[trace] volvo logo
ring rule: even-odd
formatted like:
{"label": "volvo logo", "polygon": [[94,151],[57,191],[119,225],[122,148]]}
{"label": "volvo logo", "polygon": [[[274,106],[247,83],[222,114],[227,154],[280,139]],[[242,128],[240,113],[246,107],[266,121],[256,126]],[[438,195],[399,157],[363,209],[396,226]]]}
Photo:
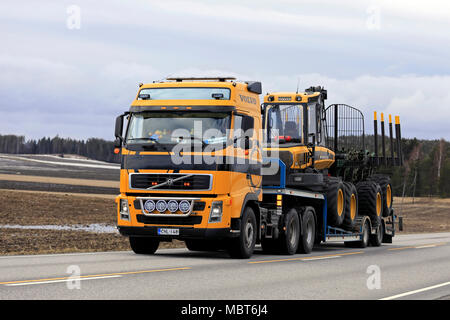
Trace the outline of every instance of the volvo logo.
{"label": "volvo logo", "polygon": [[170,178],[166,180],[166,184],[169,186],[172,186],[174,181],[172,180],[174,179]]}

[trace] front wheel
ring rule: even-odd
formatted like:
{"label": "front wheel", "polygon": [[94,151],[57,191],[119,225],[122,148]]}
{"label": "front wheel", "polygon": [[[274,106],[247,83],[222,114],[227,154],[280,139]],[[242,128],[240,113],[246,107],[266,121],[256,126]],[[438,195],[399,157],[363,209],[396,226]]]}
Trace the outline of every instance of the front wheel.
{"label": "front wheel", "polygon": [[130,246],[134,253],[139,254],[154,254],[157,250],[159,246],[160,241],[156,239],[152,238],[140,237],[136,237],[130,236],[129,238]]}
{"label": "front wheel", "polygon": [[231,239],[228,249],[229,254],[233,258],[245,259],[250,258],[253,253],[256,242],[257,231],[256,218],[253,210],[251,207],[247,207],[245,210],[241,220],[241,226],[240,233],[238,238]]}

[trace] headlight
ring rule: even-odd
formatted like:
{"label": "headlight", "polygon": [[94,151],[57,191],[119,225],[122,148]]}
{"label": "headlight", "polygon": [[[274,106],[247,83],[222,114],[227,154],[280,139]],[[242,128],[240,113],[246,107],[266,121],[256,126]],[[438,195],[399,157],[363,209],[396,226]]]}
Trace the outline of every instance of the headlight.
{"label": "headlight", "polygon": [[158,200],[156,204],[156,208],[160,213],[161,211],[161,213],[166,211],[167,209],[167,202],[164,200]]}
{"label": "headlight", "polygon": [[120,218],[123,220],[129,220],[130,218],[129,213],[128,200],[126,199],[120,199],[120,205],[119,203],[120,209]]}
{"label": "headlight", "polygon": [[221,222],[222,214],[223,211],[222,210],[223,204],[222,206],[222,201],[216,201],[212,203],[211,208],[209,220],[210,223],[219,222]]}

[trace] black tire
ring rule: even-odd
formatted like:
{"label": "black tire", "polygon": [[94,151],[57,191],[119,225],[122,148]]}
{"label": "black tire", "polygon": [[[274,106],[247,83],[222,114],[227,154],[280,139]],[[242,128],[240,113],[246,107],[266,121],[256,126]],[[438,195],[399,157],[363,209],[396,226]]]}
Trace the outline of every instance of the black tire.
{"label": "black tire", "polygon": [[[302,216],[302,227],[303,231],[301,235],[297,252],[300,253],[307,254],[311,252],[316,241],[317,240],[315,231],[316,229],[315,212],[313,207],[307,207],[304,212]],[[320,244],[320,238],[319,241]]]}
{"label": "black tire", "polygon": [[250,258],[253,253],[256,241],[257,230],[256,219],[253,209],[250,207],[246,207],[242,216],[241,223],[241,227],[239,237],[231,239],[228,246],[228,251],[231,257],[234,258],[245,259]]}
{"label": "black tire", "polygon": [[378,174],[377,175],[373,175],[368,178],[369,181],[373,181],[380,185],[381,191],[383,208],[383,212],[382,213],[383,217],[387,217],[390,215],[393,203],[393,191],[390,177],[386,175]]}
{"label": "black tire", "polygon": [[357,248],[365,248],[369,245],[370,237],[370,226],[368,221],[366,220],[363,226],[362,231],[362,240],[358,241],[350,241],[344,242],[344,243],[346,247]]}
{"label": "black tire", "polygon": [[344,182],[345,196],[344,202],[345,200],[344,220],[342,224],[343,228],[350,231],[354,230],[356,223],[356,218],[358,214],[358,195],[356,187],[353,183],[348,182]]}
{"label": "black tire", "polygon": [[370,244],[375,247],[377,247],[381,246],[383,238],[384,230],[383,223],[381,223],[377,226],[377,230],[376,234],[371,234],[370,237]]}
{"label": "black tire", "polygon": [[381,222],[382,211],[382,192],[380,186],[376,182],[370,181],[363,181],[356,185],[358,196],[358,208],[360,216],[370,216],[371,220],[375,227]]}
{"label": "black tire", "polygon": [[186,247],[191,251],[216,251],[219,249],[216,244],[209,242],[205,240],[193,239],[188,239],[190,240],[185,240]]}
{"label": "black tire", "polygon": [[296,253],[299,245],[300,233],[300,226],[299,217],[298,213],[296,209],[292,208],[285,214],[284,223],[285,230],[281,233],[279,238],[277,242],[278,242],[278,249],[281,254],[292,255]]}
{"label": "black tire", "polygon": [[129,238],[130,246],[134,253],[139,254],[154,254],[157,250],[159,246],[160,241],[159,240],[154,238],[140,237],[136,237],[130,236]]}
{"label": "black tire", "polygon": [[344,196],[345,192],[343,183],[338,180],[333,180],[329,182],[327,189],[327,219],[328,225],[335,227],[340,227],[344,220],[345,203],[344,200]]}

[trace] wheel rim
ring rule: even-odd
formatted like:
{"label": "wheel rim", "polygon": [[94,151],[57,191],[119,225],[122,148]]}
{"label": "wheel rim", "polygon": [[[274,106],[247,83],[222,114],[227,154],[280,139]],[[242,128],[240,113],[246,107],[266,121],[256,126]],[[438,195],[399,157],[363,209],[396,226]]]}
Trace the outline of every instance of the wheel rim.
{"label": "wheel rim", "polygon": [[296,241],[297,233],[297,228],[294,219],[292,219],[289,225],[290,233],[289,237],[289,241],[291,245],[295,245]]}
{"label": "wheel rim", "polygon": [[390,184],[388,184],[387,187],[386,191],[386,195],[387,199],[386,198],[387,207],[389,208],[391,207],[392,199],[392,192]]}
{"label": "wheel rim", "polygon": [[356,216],[356,198],[355,194],[353,194],[351,195],[350,206],[350,214],[351,220],[354,220]]}
{"label": "wheel rim", "polygon": [[381,205],[382,207],[381,200],[381,194],[379,193],[377,193],[376,206],[376,212],[377,216],[380,216],[381,214]]}
{"label": "wheel rim", "polygon": [[251,248],[253,241],[253,232],[254,234],[253,226],[250,220],[248,220],[245,227],[245,244],[247,248]]}
{"label": "wheel rim", "polygon": [[342,189],[340,189],[338,190],[337,203],[338,215],[341,216],[343,212],[344,204],[344,199]]}

